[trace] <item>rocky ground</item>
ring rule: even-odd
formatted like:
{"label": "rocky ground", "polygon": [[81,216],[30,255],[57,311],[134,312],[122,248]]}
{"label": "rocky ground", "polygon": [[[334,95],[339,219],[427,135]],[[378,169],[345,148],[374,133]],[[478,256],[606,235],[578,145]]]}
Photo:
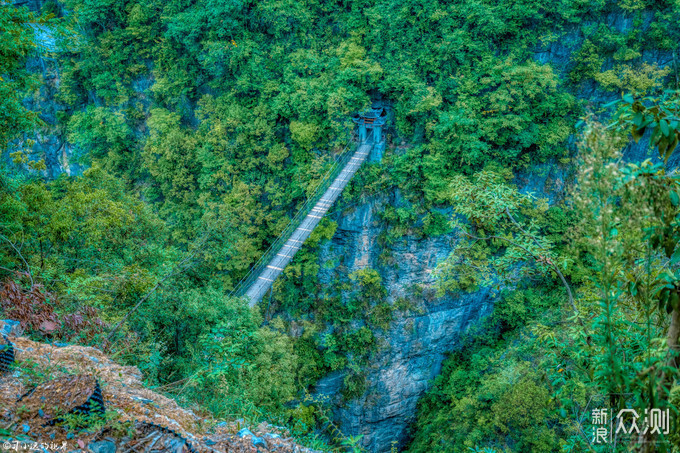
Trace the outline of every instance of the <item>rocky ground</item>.
{"label": "rocky ground", "polygon": [[[0,359],[0,452],[86,452],[97,453],[170,452],[177,453],[200,452],[313,452],[296,443],[285,430],[264,423],[249,429],[237,421],[221,421],[203,417],[190,410],[183,408],[174,400],[144,387],[141,374],[138,368],[118,365],[96,348],[70,345],[61,347],[32,341],[26,338],[8,335],[3,343],[12,343],[14,354],[13,363],[7,370]],[[9,332],[11,325],[0,321],[0,331]],[[5,359],[11,354],[5,344],[0,350]],[[104,413],[99,402],[103,401]]]}

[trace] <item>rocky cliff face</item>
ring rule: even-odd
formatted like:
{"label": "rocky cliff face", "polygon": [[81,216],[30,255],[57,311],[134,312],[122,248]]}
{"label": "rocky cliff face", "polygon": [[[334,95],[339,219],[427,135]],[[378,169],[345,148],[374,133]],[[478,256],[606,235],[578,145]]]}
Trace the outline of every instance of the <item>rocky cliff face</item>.
{"label": "rocky cliff face", "polygon": [[[49,179],[56,179],[60,174],[77,175],[82,173],[83,168],[77,161],[76,151],[73,145],[67,141],[66,133],[64,125],[59,123],[58,115],[67,109],[56,100],[60,82],[59,67],[57,61],[49,57],[41,56],[30,58],[27,64],[28,71],[38,75],[42,83],[32,96],[24,100],[24,104],[33,111],[40,112],[39,117],[41,122],[35,133],[20,140],[15,140],[6,151],[0,154],[0,159],[10,162],[10,154],[19,150],[27,154],[28,160],[37,161],[44,159],[46,169],[42,172],[43,176]],[[49,34],[49,31],[41,31],[42,35]],[[38,6],[33,5],[36,11]],[[39,36],[38,30],[35,36]]]}
{"label": "rocky cliff face", "polygon": [[[407,298],[418,308],[398,315],[382,339],[384,345],[367,371],[368,389],[363,396],[342,406],[338,398],[344,375],[341,371],[320,379],[316,387],[317,394],[328,398],[337,404],[334,414],[337,422],[345,435],[362,435],[363,446],[370,452],[389,452],[393,444],[400,448],[408,438],[408,427],[413,420],[418,399],[426,390],[430,381],[439,373],[445,353],[456,348],[461,335],[471,325],[490,312],[493,306],[493,296],[489,290],[457,296],[436,297],[431,273],[435,266],[451,252],[454,237],[450,235],[421,239],[407,236],[390,248],[390,265],[383,264],[379,257],[384,251],[378,244],[378,236],[387,227],[376,217],[386,203],[396,205],[400,202],[398,192],[388,197],[370,200],[350,212],[337,215],[338,228],[332,240],[324,246],[320,255],[320,262],[337,264],[332,268],[322,270],[319,277],[322,284],[332,284],[335,278],[342,278],[356,270],[368,267],[378,270],[388,294],[387,300],[392,303],[400,298]],[[416,285],[423,289],[414,295],[412,289]]]}

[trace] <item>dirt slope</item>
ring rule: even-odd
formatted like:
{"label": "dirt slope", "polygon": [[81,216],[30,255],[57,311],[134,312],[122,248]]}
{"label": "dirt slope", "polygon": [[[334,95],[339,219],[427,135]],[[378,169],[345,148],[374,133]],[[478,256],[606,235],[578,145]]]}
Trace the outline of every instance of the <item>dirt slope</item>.
{"label": "dirt slope", "polygon": [[[116,364],[98,349],[73,345],[61,347],[35,342],[22,337],[9,337],[15,348],[15,365],[0,376],[0,451],[76,451],[100,453],[129,452],[263,452],[267,451],[288,452],[313,452],[295,443],[285,431],[262,423],[250,431],[236,422],[224,422],[202,417],[190,410],[180,407],[176,401],[144,387],[141,374],[138,368]],[[53,420],[84,403],[93,392],[95,379],[99,384],[108,416],[106,423],[78,429],[67,429],[63,423],[53,424]]]}

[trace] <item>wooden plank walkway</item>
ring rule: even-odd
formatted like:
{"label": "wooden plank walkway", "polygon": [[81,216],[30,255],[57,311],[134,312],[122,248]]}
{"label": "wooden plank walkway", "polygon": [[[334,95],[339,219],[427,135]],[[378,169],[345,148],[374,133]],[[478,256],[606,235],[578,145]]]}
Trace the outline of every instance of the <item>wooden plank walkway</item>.
{"label": "wooden plank walkway", "polygon": [[285,268],[308,237],[339,196],[345,187],[368,156],[372,148],[373,144],[361,144],[356,152],[313,208],[286,242],[261,272],[259,276],[246,292],[251,307],[258,303],[273,284],[276,279]]}

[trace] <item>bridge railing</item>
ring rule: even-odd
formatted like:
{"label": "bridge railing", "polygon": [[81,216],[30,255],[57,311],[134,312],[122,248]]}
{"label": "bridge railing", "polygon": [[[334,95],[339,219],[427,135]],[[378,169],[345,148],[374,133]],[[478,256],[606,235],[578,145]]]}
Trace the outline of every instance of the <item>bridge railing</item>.
{"label": "bridge railing", "polygon": [[336,157],[334,162],[312,193],[305,202],[278,237],[269,247],[256,263],[252,266],[248,273],[243,277],[231,292],[229,296],[243,296],[247,290],[257,278],[266,266],[285,243],[292,234],[311,211],[318,201],[345,166],[353,154],[352,152],[348,152],[349,147],[356,139],[354,132],[340,154]]}

